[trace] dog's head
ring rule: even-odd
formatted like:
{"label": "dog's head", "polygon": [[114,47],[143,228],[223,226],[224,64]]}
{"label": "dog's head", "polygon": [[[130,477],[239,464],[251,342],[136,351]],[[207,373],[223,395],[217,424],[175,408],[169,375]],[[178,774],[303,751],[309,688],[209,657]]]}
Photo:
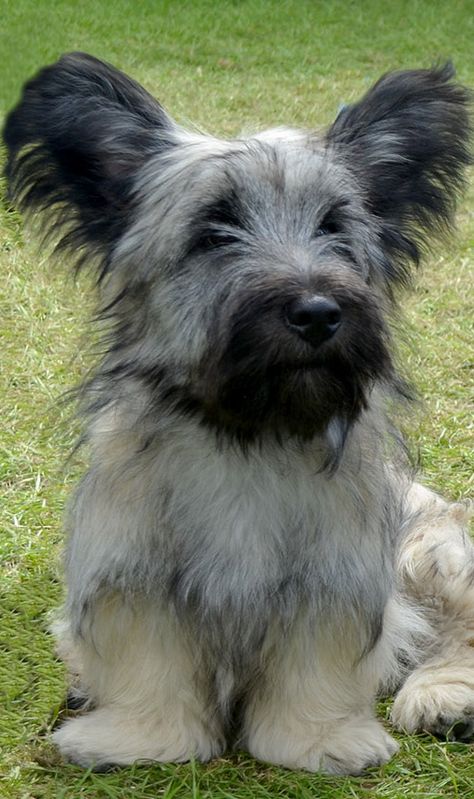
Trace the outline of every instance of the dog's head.
{"label": "dog's head", "polygon": [[62,243],[81,261],[97,259],[103,303],[116,319],[113,340],[100,369],[101,385],[109,385],[104,402],[116,396],[109,383],[131,378],[150,393],[151,404],[177,413],[194,414],[204,423],[245,443],[269,435],[309,438],[328,432],[339,441],[366,405],[374,384],[395,381],[385,317],[396,285],[407,280],[409,268],[432,238],[449,225],[469,157],[468,93],[454,82],[451,66],[385,75],[357,104],[344,108],[325,135],[280,128],[230,142],[182,130],[149,94],[117,70],[84,54],[71,54],[44,70],[25,87],[23,99],[7,120],[4,136],[9,152],[7,172],[12,194],[23,207],[44,209],[52,231],[62,228]]}

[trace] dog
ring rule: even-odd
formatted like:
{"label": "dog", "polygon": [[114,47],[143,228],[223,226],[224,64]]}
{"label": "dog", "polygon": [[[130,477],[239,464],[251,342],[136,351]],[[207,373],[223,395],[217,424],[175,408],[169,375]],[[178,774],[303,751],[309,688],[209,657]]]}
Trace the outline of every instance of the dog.
{"label": "dog", "polygon": [[398,291],[438,233],[450,227],[469,158],[469,93],[455,82],[452,66],[385,74],[359,102],[343,108],[325,133],[279,128],[227,141],[181,128],[143,88],[111,66],[83,53],[68,54],[30,80],[4,128],[10,196],[26,211],[41,211],[47,233],[77,266],[96,269],[104,354],[80,393],[91,463],[69,508],[66,565],[68,591],[62,618],[56,625],[58,649],[73,674],[82,712],[62,725],[53,736],[65,758],[96,770],[137,761],[206,761],[237,745],[263,761],[297,769],[352,775],[389,760],[398,746],[374,715],[374,703],[381,689],[402,684],[392,712],[396,727],[468,737],[472,731],[474,700],[474,556],[466,530],[468,508],[448,503],[416,483],[399,435],[388,418],[390,407],[410,394],[394,363],[391,320]]}

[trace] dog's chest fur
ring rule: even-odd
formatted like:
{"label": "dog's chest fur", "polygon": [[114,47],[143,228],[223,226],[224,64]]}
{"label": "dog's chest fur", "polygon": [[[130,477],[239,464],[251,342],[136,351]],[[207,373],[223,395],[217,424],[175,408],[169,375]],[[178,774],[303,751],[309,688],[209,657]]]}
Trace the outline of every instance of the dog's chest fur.
{"label": "dog's chest fur", "polygon": [[[367,467],[358,476],[350,462],[360,451],[357,436],[347,451],[349,472],[342,463],[337,475],[318,474],[319,448],[276,448],[244,454],[234,449],[217,450],[213,438],[193,433],[192,444],[186,443],[187,458],[182,457],[175,441],[171,448],[176,453],[162,460],[169,475],[168,481],[162,476],[168,492],[157,533],[158,561],[152,561],[151,583],[160,585],[185,619],[190,619],[207,639],[209,649],[236,659],[239,670],[243,652],[257,654],[272,624],[290,628],[296,618],[307,615],[310,625],[326,617],[328,624],[344,624],[348,617],[360,617],[361,639],[373,640],[380,631],[382,609],[392,588],[392,540],[390,498],[375,476],[367,483]],[[167,541],[173,541],[173,551],[167,551]]]}
{"label": "dog's chest fur", "polygon": [[[236,650],[251,639],[255,646],[267,625],[274,619],[289,624],[302,607],[342,619],[348,613],[360,612],[369,621],[368,626],[377,625],[391,582],[391,541],[390,500],[371,448],[372,463],[357,471],[353,462],[367,459],[355,430],[336,475],[320,472],[321,452],[317,446],[262,446],[245,454],[236,447],[219,447],[214,436],[190,421],[189,428],[163,435],[127,465],[129,480],[124,484],[116,435],[111,469],[104,475],[93,469],[89,478],[100,492],[121,478],[123,503],[106,520],[102,544],[109,549],[107,575],[96,571],[77,578],[92,587],[104,580],[122,590],[142,591],[172,602],[181,617],[217,639],[221,648],[224,639]],[[87,546],[86,536],[75,537],[68,557],[83,562],[75,547]],[[77,497],[76,514],[83,525],[87,510],[81,506],[82,488]],[[143,524],[132,540],[129,533],[138,512]]]}

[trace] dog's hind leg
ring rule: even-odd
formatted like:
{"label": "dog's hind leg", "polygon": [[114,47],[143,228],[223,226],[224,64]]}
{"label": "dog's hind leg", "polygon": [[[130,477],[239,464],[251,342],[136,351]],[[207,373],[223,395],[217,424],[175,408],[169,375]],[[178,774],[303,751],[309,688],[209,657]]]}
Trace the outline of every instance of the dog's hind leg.
{"label": "dog's hind leg", "polygon": [[407,593],[418,603],[426,607],[433,630],[433,642],[428,646],[427,657],[410,675],[395,698],[392,713],[392,721],[397,728],[412,732],[424,730],[451,739],[468,740],[474,736],[474,547],[467,530],[470,513],[469,506],[461,503],[449,504],[427,489],[415,483],[408,496],[409,510],[413,517],[409,532],[403,544],[399,561],[399,570]]}
{"label": "dog's hind leg", "polygon": [[85,619],[81,633],[74,641],[74,659],[80,670],[81,685],[93,703],[94,709],[80,716],[66,721],[53,736],[63,755],[74,762],[101,770],[111,765],[125,765],[139,760],[184,761],[193,758],[205,761],[220,753],[224,744],[216,719],[212,714],[204,687],[199,685],[199,655],[181,629],[171,610],[165,609],[148,600],[130,599],[115,594],[99,600],[90,619]]}

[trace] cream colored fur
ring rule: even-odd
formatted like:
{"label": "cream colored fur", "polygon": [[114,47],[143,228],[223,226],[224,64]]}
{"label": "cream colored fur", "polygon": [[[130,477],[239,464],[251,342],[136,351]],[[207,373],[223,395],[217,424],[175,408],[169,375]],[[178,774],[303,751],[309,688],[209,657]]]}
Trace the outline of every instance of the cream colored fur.
{"label": "cream colored fur", "polygon": [[[391,717],[396,728],[407,731],[427,730],[436,733],[446,729],[446,723],[468,722],[474,713],[474,547],[465,529],[470,511],[464,504],[450,504],[416,483],[408,493],[409,509],[416,515],[399,557],[399,569],[409,602],[392,601],[386,608],[383,634],[372,652],[356,664],[359,639],[356,625],[337,630],[320,628],[317,637],[310,633],[311,619],[303,612],[284,646],[279,648],[279,630],[269,631],[262,656],[262,677],[258,691],[249,702],[244,721],[243,744],[256,758],[293,768],[334,773],[359,773],[368,764],[386,762],[399,747],[372,715],[373,698],[381,684],[388,684],[398,671],[393,654],[404,647],[400,631],[407,630],[406,651],[410,651],[410,638],[418,627],[427,650],[396,696]],[[80,687],[100,707],[65,723],[53,736],[63,754],[87,765],[104,766],[110,761],[124,765],[138,760],[183,761],[194,757],[205,761],[221,753],[223,746],[207,697],[199,695],[195,679],[200,656],[180,630],[170,608],[159,610],[151,602],[125,600],[117,595],[103,602],[84,638],[73,641],[64,623],[56,624],[61,656],[75,674],[80,674]],[[432,630],[429,638],[413,605],[424,607]]]}
{"label": "cream colored fur", "polygon": [[126,765],[138,760],[183,761],[193,758],[207,760],[221,752],[222,746],[213,728],[211,709],[207,707],[204,697],[200,697],[193,679],[196,663],[194,653],[185,641],[171,612],[157,609],[156,605],[142,601],[127,601],[117,595],[99,604],[86,635],[73,643],[66,625],[59,621],[54,630],[60,638],[60,654],[68,663],[79,683],[79,688],[86,693],[93,705],[97,702],[99,706],[82,716],[67,721],[53,736],[65,757],[74,755],[74,761],[101,768],[111,763]]}
{"label": "cream colored fur", "polygon": [[409,493],[410,504],[418,517],[403,545],[399,560],[399,568],[407,593],[417,602],[426,608],[433,630],[433,640],[421,665],[412,672],[395,698],[392,713],[392,721],[397,728],[409,732],[424,730],[437,734],[449,734],[449,727],[459,723],[465,724],[467,737],[472,735],[474,724],[474,546],[467,529],[473,506],[457,503],[449,504],[432,492],[418,484],[414,484]]}

